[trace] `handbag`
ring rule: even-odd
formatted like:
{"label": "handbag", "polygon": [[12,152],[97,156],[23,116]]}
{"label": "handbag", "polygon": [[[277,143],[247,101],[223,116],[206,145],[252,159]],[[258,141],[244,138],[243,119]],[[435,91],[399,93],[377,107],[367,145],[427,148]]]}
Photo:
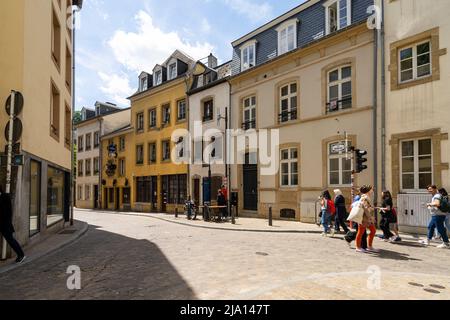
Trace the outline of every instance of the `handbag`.
{"label": "handbag", "polygon": [[364,215],[364,209],[361,204],[362,203],[358,202],[353,207],[347,220],[348,221],[357,222],[358,224],[362,224]]}

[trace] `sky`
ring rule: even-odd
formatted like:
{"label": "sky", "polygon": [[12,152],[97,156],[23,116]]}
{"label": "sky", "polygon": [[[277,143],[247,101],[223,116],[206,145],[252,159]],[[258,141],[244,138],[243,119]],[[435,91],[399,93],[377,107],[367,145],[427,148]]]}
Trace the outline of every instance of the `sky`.
{"label": "sky", "polygon": [[151,72],[155,65],[163,63],[176,49],[180,49],[195,59],[202,59],[212,53],[219,58],[219,64],[231,60],[232,52],[231,42],[250,32],[269,21],[297,6],[306,0],[128,0],[85,0],[82,11],[77,15],[76,44],[76,109],[79,110],[83,107],[92,107],[97,101],[114,103],[121,107],[129,107],[127,98],[136,91],[138,84],[138,76],[142,71]]}

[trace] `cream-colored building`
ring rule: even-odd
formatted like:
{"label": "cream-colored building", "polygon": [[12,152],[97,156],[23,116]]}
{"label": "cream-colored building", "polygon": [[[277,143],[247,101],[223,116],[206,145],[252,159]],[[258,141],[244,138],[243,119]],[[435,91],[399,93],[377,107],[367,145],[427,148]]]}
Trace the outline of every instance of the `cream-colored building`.
{"label": "cream-colored building", "polygon": [[[216,201],[218,191],[225,182],[226,173],[225,158],[226,149],[224,136],[226,123],[225,119],[226,113],[230,111],[230,87],[227,80],[231,73],[229,62],[217,67],[217,59],[210,55],[208,65],[204,65],[200,62],[205,72],[194,79],[189,95],[189,127],[193,142],[191,155],[193,163],[190,167],[189,173],[190,193],[192,198],[198,206],[205,202]],[[203,154],[207,145],[209,145],[213,136],[217,147],[211,150],[213,156],[211,159],[211,166],[209,166],[209,159],[205,159]],[[194,131],[199,131],[199,137],[194,138]],[[209,168],[211,171],[211,188],[209,180]],[[218,124],[218,117],[221,118]]]}
{"label": "cream-colored building", "polygon": [[[63,221],[69,219],[71,158],[72,80],[72,31],[70,23],[72,3],[68,0],[35,1],[21,0],[2,0],[0,4],[0,100],[4,103],[13,90],[20,92],[24,99],[23,110],[19,116],[23,129],[16,151],[24,156],[24,164],[13,168],[13,180],[12,191],[14,210],[14,223],[19,241],[23,244],[37,240],[45,233],[60,229],[63,225]],[[0,126],[3,131],[9,120],[3,108],[0,114]],[[0,151],[4,152],[7,141],[3,137],[0,141]],[[3,166],[1,178],[4,186],[6,170]],[[80,6],[82,2],[77,0],[72,4]]]}
{"label": "cream-colored building", "polygon": [[[352,161],[347,154],[343,153],[346,144],[369,152],[367,165],[370,169],[356,175],[355,186],[373,182],[374,172],[373,150],[374,76],[374,31],[367,28],[364,16],[369,1],[351,0],[347,1],[309,1],[256,30],[233,42],[234,52],[234,71],[231,80],[232,128],[239,128],[250,122],[246,129],[259,129],[279,130],[279,145],[275,152],[279,154],[280,165],[277,173],[262,173],[263,164],[258,159],[262,151],[260,147],[248,149],[245,164],[234,165],[232,172],[232,191],[239,192],[239,211],[246,216],[267,217],[271,206],[275,218],[314,222],[320,208],[316,207],[318,197],[324,189],[341,189],[350,202]],[[328,23],[338,23],[328,17],[332,7],[345,3],[352,4],[354,9],[352,24],[336,25],[330,30]],[[314,22],[307,24],[301,22],[314,17]]]}
{"label": "cream-colored building", "polygon": [[[430,200],[425,189],[430,183],[450,189],[450,176],[449,172],[450,154],[449,134],[450,130],[450,55],[448,51],[450,47],[450,23],[448,16],[450,9],[450,2],[446,0],[425,1],[421,0],[397,0],[393,1],[385,1],[385,63],[386,81],[385,136],[380,139],[386,146],[380,162],[385,163],[385,170],[380,178],[384,187],[392,191],[397,200],[401,229],[408,231],[426,230],[430,214],[420,204]],[[380,120],[384,117],[380,112]]]}
{"label": "cream-colored building", "polygon": [[121,109],[108,103],[104,103],[96,102],[93,113],[86,109],[83,110],[83,115],[92,114],[92,116],[87,118],[83,118],[83,121],[76,125],[77,153],[77,167],[76,192],[76,208],[92,209],[101,208],[101,174],[101,169],[104,163],[101,151],[101,137],[121,128],[129,125],[131,116],[130,109]]}

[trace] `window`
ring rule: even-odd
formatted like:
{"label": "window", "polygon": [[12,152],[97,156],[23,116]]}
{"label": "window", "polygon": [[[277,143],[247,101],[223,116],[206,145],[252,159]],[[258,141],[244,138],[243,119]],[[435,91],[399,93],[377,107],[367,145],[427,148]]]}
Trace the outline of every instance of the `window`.
{"label": "window", "polygon": [[185,175],[170,175],[172,176],[167,176],[168,182],[168,203],[171,204],[184,204],[187,198],[187,176]]}
{"label": "window", "polygon": [[223,161],[223,140],[221,136],[217,136],[215,137],[211,137],[211,139],[210,144],[214,144],[214,147],[211,152],[211,157],[210,161],[213,162]]}
{"label": "window", "polygon": [[157,160],[157,154],[156,143],[150,143],[149,146],[149,164],[155,164]]}
{"label": "window", "polygon": [[144,162],[144,147],[143,145],[140,145],[136,146],[136,164],[138,165],[142,165]]}
{"label": "window", "polygon": [[170,104],[167,104],[162,107],[162,121],[163,125],[169,125],[170,123]]}
{"label": "window", "polygon": [[176,62],[169,65],[169,80],[175,79],[177,76],[177,64]]}
{"label": "window", "polygon": [[140,90],[141,92],[147,90],[148,88],[148,78],[149,77],[145,76],[141,78],[140,83]]}
{"label": "window", "polygon": [[431,41],[427,41],[400,50],[399,59],[400,59],[399,63],[400,67],[399,71],[400,73],[400,81],[401,83],[420,79],[424,77],[431,76],[432,71],[431,66]]}
{"label": "window", "polygon": [[93,161],[94,167],[94,175],[97,176],[99,175],[99,170],[100,166],[99,157],[95,157],[97,158],[94,158],[94,163]]}
{"label": "window", "polygon": [[65,173],[62,171],[55,168],[49,166],[47,173],[47,226],[50,226],[62,220],[63,218],[66,200],[65,197],[65,186],[67,186],[65,179]]}
{"label": "window", "polygon": [[284,24],[277,29],[278,33],[278,55],[281,55],[297,48],[297,26],[298,20],[294,20]]}
{"label": "window", "polygon": [[351,66],[344,66],[333,70],[328,73],[328,92],[327,109],[327,113],[329,113],[345,109],[348,109],[352,107],[352,70]]}
{"label": "window", "polygon": [[178,121],[185,120],[186,118],[186,100],[180,100],[182,101],[178,101],[177,106],[177,115]]}
{"label": "window", "polygon": [[165,161],[166,161],[170,160],[171,156],[170,155],[170,141],[163,141],[162,144],[162,160]]}
{"label": "window", "polygon": [[157,124],[157,110],[155,109],[153,109],[149,111],[149,127],[152,128],[156,128]]}
{"label": "window", "polygon": [[71,111],[70,107],[66,104],[65,109],[65,146],[68,148],[70,148],[71,140],[72,120]]}
{"label": "window", "polygon": [[162,71],[160,70],[158,71],[156,71],[155,74],[155,86],[162,84]]}
{"label": "window", "polygon": [[79,160],[81,161],[78,161],[78,177],[82,177],[83,175],[83,170],[84,172],[83,168],[84,164],[83,160]]}
{"label": "window", "polygon": [[83,187],[82,185],[78,185],[77,199],[81,201],[82,199],[83,201]]}
{"label": "window", "polygon": [[143,132],[144,128],[144,115],[143,113],[139,113],[138,115],[137,113],[137,132],[139,133]]}
{"label": "window", "polygon": [[86,134],[86,151],[90,151],[92,146],[91,144],[92,142],[92,134]]}
{"label": "window", "polygon": [[91,196],[91,190],[90,185],[86,185],[85,188],[85,200],[90,200]]}
{"label": "window", "polygon": [[348,26],[351,24],[351,0],[330,0],[324,4],[326,11],[326,34],[329,34],[339,30]]}
{"label": "window", "polygon": [[61,29],[59,20],[57,15],[53,9],[52,20],[52,31],[51,35],[52,39],[52,47],[51,47],[53,59],[59,70],[60,67],[61,53]]}
{"label": "window", "polygon": [[285,149],[281,150],[281,187],[289,187],[298,186],[298,148],[291,148],[289,149]]}
{"label": "window", "polygon": [[86,159],[85,162],[85,175],[87,176],[91,176],[91,159]]}
{"label": "window", "polygon": [[109,195],[108,193],[108,201],[110,204],[114,203],[114,188],[109,188],[108,191]]}
{"label": "window", "polygon": [[120,158],[122,159],[119,159],[119,175],[120,177],[124,177],[126,174],[126,160],[124,158]]}
{"label": "window", "polygon": [[120,152],[124,152],[126,148],[126,144],[125,141],[126,143],[125,137],[120,137],[119,140],[119,150]]}
{"label": "window", "polygon": [[214,110],[213,112],[214,104],[213,100],[208,100],[203,103],[203,122],[209,121],[213,120],[213,116]]}
{"label": "window", "polygon": [[331,186],[347,186],[351,185],[352,163],[351,157],[350,157],[339,148],[339,146],[345,145],[345,140],[340,142],[334,143],[329,144],[328,156],[329,162],[328,168],[329,172],[329,176],[328,183]]}
{"label": "window", "polygon": [[241,48],[241,70],[243,71],[253,67],[256,65],[256,41],[254,41],[250,44],[247,44],[242,47]]}
{"label": "window", "polygon": [[68,89],[71,89],[72,83],[72,57],[70,49],[66,44],[66,60],[65,77],[66,85]]}
{"label": "window", "polygon": [[60,117],[60,95],[59,91],[52,81],[51,90],[51,125],[50,132],[52,137],[59,141]]}
{"label": "window", "polygon": [[30,191],[29,198],[30,202],[29,217],[29,227],[30,237],[40,232],[41,203],[41,164],[31,159],[30,164]]}
{"label": "window", "polygon": [[98,131],[94,133],[94,149],[98,149],[100,144],[100,131],[99,133]]}
{"label": "window", "polygon": [[150,203],[151,201],[151,177],[139,177],[137,178],[136,179],[136,202],[141,203]]}
{"label": "window", "polygon": [[401,189],[405,191],[419,191],[424,189],[429,185],[433,183],[433,166],[432,143],[431,139],[423,139],[419,140],[401,141]]}
{"label": "window", "polygon": [[84,138],[85,137],[81,136],[79,137],[78,138],[78,152],[83,152],[84,150]]}
{"label": "window", "polygon": [[256,127],[256,98],[257,97],[254,96],[244,99],[243,104],[243,117],[244,121],[243,124],[243,128],[244,130],[255,129]]}
{"label": "window", "polygon": [[281,87],[280,90],[280,111],[279,120],[281,123],[297,119],[297,83],[291,83]]}

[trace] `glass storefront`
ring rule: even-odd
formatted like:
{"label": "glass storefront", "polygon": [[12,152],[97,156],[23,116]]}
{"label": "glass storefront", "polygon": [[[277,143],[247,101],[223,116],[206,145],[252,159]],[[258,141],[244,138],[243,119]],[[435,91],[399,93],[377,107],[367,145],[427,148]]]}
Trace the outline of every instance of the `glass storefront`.
{"label": "glass storefront", "polygon": [[47,226],[50,226],[62,220],[64,215],[64,211],[65,177],[64,171],[59,170],[55,168],[48,166],[47,187]]}
{"label": "glass storefront", "polygon": [[30,191],[30,198],[29,223],[29,227],[30,237],[40,232],[40,221],[41,187],[41,163],[32,160],[30,166],[31,170]]}

